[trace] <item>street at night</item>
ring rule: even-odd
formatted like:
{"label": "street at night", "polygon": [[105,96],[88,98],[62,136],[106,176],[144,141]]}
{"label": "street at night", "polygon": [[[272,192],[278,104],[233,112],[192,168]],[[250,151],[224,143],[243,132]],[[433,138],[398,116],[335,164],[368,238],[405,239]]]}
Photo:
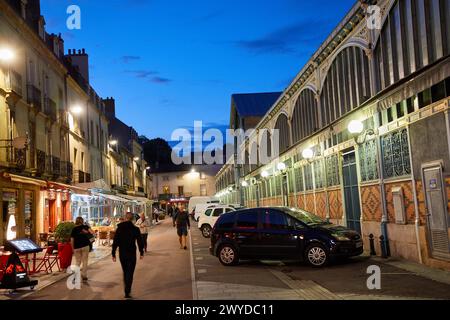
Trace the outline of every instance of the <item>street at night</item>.
{"label": "street at night", "polygon": [[89,306],[104,313],[132,309],[108,307],[127,303],[139,310],[161,313],[163,319],[248,317],[274,318],[305,317],[310,310],[316,316],[350,316],[354,305],[362,304],[382,318],[391,316],[384,306],[390,304],[403,311],[430,310],[450,302],[450,0],[285,0],[275,1],[233,0],[224,1],[102,0],[0,0],[0,310],[4,306],[38,305]]}

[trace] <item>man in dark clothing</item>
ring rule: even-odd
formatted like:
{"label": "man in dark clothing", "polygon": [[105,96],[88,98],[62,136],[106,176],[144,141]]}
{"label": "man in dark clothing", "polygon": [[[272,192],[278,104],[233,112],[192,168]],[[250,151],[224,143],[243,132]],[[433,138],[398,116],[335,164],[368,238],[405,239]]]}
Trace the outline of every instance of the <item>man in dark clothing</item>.
{"label": "man in dark clothing", "polygon": [[187,241],[188,229],[190,229],[190,225],[189,216],[187,211],[182,211],[177,208],[174,215],[173,224],[174,228],[176,225],[180,244],[180,249],[188,250],[187,249]]}
{"label": "man in dark clothing", "polygon": [[144,255],[144,246],[139,228],[134,225],[132,221],[134,217],[132,213],[127,213],[126,217],[126,221],[119,224],[115,234],[112,249],[113,262],[116,262],[116,251],[119,247],[119,257],[124,275],[125,298],[130,299],[130,296],[134,272],[136,265],[136,242],[137,242],[140,254],[140,259],[143,259]]}

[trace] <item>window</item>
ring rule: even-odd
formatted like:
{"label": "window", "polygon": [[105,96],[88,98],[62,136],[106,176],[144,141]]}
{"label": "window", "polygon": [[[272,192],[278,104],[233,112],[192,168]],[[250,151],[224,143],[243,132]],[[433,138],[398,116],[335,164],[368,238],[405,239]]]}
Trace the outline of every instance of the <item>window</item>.
{"label": "window", "polygon": [[370,140],[359,147],[358,151],[359,153],[360,170],[361,180],[363,182],[367,181],[378,180],[378,168],[377,149],[376,140]]}
{"label": "window", "polygon": [[217,222],[216,225],[217,228],[233,228],[235,221],[236,215],[234,214],[229,214],[227,215],[222,215]]}
{"label": "window", "polygon": [[177,180],[183,180],[183,176],[181,175],[177,175]]}
{"label": "window", "polygon": [[207,216],[211,216],[212,209],[209,209],[205,211],[205,215]]}
{"label": "window", "polygon": [[178,195],[180,196],[184,195],[184,186],[178,186]]}
{"label": "window", "polygon": [[246,212],[242,212],[238,215],[237,224],[237,228],[241,229],[256,230],[258,225],[258,212],[256,211],[250,211]]}
{"label": "window", "polygon": [[418,94],[419,102],[419,108],[422,108],[427,106],[432,103],[432,100],[431,89],[427,89]]}
{"label": "window", "polygon": [[339,162],[338,157],[337,155],[333,155],[325,159],[326,163],[327,179],[327,186],[329,187],[336,186],[340,184],[339,171]]}
{"label": "window", "polygon": [[389,134],[382,137],[381,146],[382,144],[383,165],[384,177],[386,178],[399,177],[411,174],[411,169],[409,147],[408,133],[406,128]]}
{"label": "window", "polygon": [[268,210],[263,212],[263,229],[282,230],[287,229],[287,222],[284,214],[281,213],[276,211],[270,210]]}
{"label": "window", "polygon": [[316,189],[320,189],[324,187],[323,170],[322,160],[317,160],[319,161],[314,162],[314,169],[315,187]]}
{"label": "window", "polygon": [[447,96],[446,95],[445,82],[443,81],[437,84],[432,87],[431,88],[432,101],[433,103],[443,99]]}
{"label": "window", "polygon": [[311,164],[307,164],[304,168],[305,183],[306,189],[307,190],[313,190],[314,186],[313,185],[313,177],[312,168]]}
{"label": "window", "polygon": [[214,217],[218,217],[223,213],[223,209],[221,208],[216,208],[218,209],[214,209],[212,216]]}
{"label": "window", "polygon": [[207,194],[207,188],[206,184],[201,184],[200,187],[200,196],[206,196]]}
{"label": "window", "polygon": [[169,181],[169,176],[163,176],[163,181]]}
{"label": "window", "polygon": [[303,178],[303,172],[301,167],[295,169],[295,177],[296,191],[299,192],[304,191]]}
{"label": "window", "polygon": [[226,208],[225,211],[226,213],[235,211],[231,208]]}

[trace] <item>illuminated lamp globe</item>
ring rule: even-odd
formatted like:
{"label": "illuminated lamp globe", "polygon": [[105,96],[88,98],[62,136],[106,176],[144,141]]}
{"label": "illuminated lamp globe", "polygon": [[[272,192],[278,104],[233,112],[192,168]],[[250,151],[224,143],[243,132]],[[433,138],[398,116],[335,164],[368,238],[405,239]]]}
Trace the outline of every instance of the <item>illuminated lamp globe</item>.
{"label": "illuminated lamp globe", "polygon": [[348,131],[352,134],[360,134],[363,132],[364,128],[364,126],[362,122],[357,120],[353,120],[349,123],[348,127]]}
{"label": "illuminated lamp globe", "polygon": [[305,159],[312,159],[314,157],[314,153],[312,149],[308,148],[304,150],[303,149],[302,156]]}

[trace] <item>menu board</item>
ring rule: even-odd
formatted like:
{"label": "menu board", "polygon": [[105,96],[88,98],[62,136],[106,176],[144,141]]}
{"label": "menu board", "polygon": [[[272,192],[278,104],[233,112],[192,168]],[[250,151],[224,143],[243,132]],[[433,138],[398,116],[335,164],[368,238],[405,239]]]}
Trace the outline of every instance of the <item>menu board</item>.
{"label": "menu board", "polygon": [[27,253],[33,253],[40,252],[43,250],[38,245],[31,240],[29,239],[15,239],[17,240],[12,240],[8,241],[9,243],[17,252],[22,254]]}

